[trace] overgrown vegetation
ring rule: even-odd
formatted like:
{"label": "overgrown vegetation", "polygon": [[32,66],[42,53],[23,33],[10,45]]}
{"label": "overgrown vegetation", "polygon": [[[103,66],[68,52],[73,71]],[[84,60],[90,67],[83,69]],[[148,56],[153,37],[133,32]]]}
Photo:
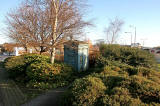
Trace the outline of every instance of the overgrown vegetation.
{"label": "overgrown vegetation", "polygon": [[154,66],[155,64],[154,56],[150,54],[146,51],[144,51],[138,48],[133,48],[117,45],[110,45],[102,44],[100,47],[100,51],[102,56],[106,58],[108,60],[114,61],[118,61],[122,63],[125,63],[132,66],[142,66],[150,68]]}
{"label": "overgrown vegetation", "polygon": [[91,67],[87,72],[83,72],[75,74],[71,67],[67,65],[62,63],[58,63],[50,64],[48,56],[44,56],[35,54],[28,54],[20,56],[15,57],[11,57],[5,60],[5,66],[11,78],[20,83],[24,84],[28,88],[37,88],[43,90],[54,88],[71,84],[69,88],[66,92],[62,98],[61,106],[69,106],[131,106],[135,106],[140,105],[138,106],[154,105],[152,106],[160,105],[160,72],[155,69],[155,62],[153,56],[147,52],[141,50],[136,48],[122,47],[118,45],[108,45],[102,44],[100,47],[100,51],[97,55],[92,58],[90,58],[92,62]]}
{"label": "overgrown vegetation", "polygon": [[76,106],[142,106],[151,105],[156,106],[160,105],[160,72],[154,69],[155,64],[154,59],[152,55],[146,52],[136,48],[122,47],[118,45],[104,45],[106,44],[100,46],[100,54],[102,55],[96,58],[96,62],[94,64],[95,69],[92,70],[89,75],[86,76],[75,80],[72,85],[64,95],[62,99],[61,105]]}
{"label": "overgrown vegetation", "polygon": [[72,77],[74,73],[73,68],[65,64],[61,63],[57,63],[51,64],[49,61],[49,57],[41,55],[35,54],[24,54],[26,55],[11,57],[5,60],[5,67],[9,74],[10,78],[14,79],[17,82],[22,83],[26,85],[26,87],[32,88],[45,89],[55,88],[60,86],[64,86],[68,84],[69,84],[73,77]]}

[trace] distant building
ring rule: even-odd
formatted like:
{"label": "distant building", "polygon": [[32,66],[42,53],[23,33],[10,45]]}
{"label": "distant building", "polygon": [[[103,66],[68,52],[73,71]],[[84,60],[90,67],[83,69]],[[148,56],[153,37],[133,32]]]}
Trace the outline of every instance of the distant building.
{"label": "distant building", "polygon": [[95,44],[99,46],[100,45],[105,43],[105,40],[103,39],[99,39],[95,41]]}
{"label": "distant building", "polygon": [[132,43],[131,46],[132,47],[142,48],[141,44],[139,43]]}

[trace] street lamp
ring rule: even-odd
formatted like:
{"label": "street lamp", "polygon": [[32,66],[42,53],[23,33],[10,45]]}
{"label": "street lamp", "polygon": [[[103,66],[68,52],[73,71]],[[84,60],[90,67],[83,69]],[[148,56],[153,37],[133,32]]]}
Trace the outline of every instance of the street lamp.
{"label": "street lamp", "polygon": [[124,32],[126,33],[130,33],[131,35],[131,46],[132,44],[132,32]]}
{"label": "street lamp", "polygon": [[132,25],[129,26],[135,29],[135,33],[134,44],[135,46],[136,40],[136,27]]}
{"label": "street lamp", "polygon": [[145,38],[146,39],[142,39],[141,38],[142,42],[144,48],[144,44],[147,39]]}

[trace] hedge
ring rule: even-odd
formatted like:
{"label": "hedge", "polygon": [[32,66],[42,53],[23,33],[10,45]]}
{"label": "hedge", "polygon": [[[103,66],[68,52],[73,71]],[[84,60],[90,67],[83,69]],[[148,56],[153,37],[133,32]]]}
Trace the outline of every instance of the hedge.
{"label": "hedge", "polygon": [[26,54],[24,55],[18,56],[14,56],[9,58],[5,60],[5,67],[9,74],[10,78],[14,79],[15,81],[20,82],[25,84],[29,87],[44,89],[48,89],[53,87],[64,86],[70,83],[74,78],[74,71],[72,67],[62,63],[56,63],[52,64],[49,62],[49,58],[50,57],[36,54]]}

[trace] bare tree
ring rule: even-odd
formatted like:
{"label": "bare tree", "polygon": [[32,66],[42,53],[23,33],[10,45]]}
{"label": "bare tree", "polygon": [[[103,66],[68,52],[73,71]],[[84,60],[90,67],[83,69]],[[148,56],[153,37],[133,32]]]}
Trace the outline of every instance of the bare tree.
{"label": "bare tree", "polygon": [[[79,7],[82,7],[80,0],[45,0],[46,1],[46,5],[47,9],[46,8],[48,15],[48,24],[49,24],[51,28],[50,32],[51,41],[49,46],[52,48],[50,49],[51,55],[51,63],[54,63],[55,53],[55,47],[63,42],[66,37],[67,36],[72,33],[73,34],[75,34],[79,31],[84,28],[84,26],[88,25],[88,22],[84,22],[82,19],[82,14]],[[81,0],[82,1],[84,0]]]}
{"label": "bare tree", "polygon": [[107,38],[107,42],[110,44],[111,44],[115,43],[118,37],[119,37],[119,33],[121,32],[122,27],[124,23],[124,21],[116,17],[114,20],[110,20],[109,26],[106,28],[105,29],[105,33]]}
{"label": "bare tree", "polygon": [[49,27],[47,24],[46,14],[44,10],[41,9],[43,8],[39,5],[41,2],[36,0],[33,2],[29,2],[28,0],[22,4],[21,5],[18,9],[15,10],[15,12],[11,11],[12,12],[8,13],[7,21],[8,25],[8,32],[9,37],[13,39],[26,49],[26,53],[27,51],[27,47],[30,46],[34,47],[36,51],[41,53],[47,51],[48,48],[47,47],[45,43],[50,41],[49,40],[48,31]]}
{"label": "bare tree", "polygon": [[85,2],[81,2],[84,0],[26,0],[15,12],[11,12],[9,13],[7,18],[8,24],[8,28],[9,36],[14,39],[18,42],[26,47],[30,45],[36,48],[39,47],[40,49],[40,54],[45,51],[49,50],[51,55],[51,63],[54,63],[55,53],[55,48],[58,46],[63,44],[67,37],[73,38],[74,36],[72,35],[77,35],[81,33],[83,28],[88,25],[90,25],[89,22],[84,22],[82,18],[83,16],[83,12],[81,11],[84,5],[81,5]]}
{"label": "bare tree", "polygon": [[30,0],[32,1],[26,0],[25,5],[29,10],[29,12],[27,16],[28,18],[28,20],[30,24],[28,25],[28,29],[30,33],[29,32],[30,40],[30,45],[34,47],[37,52],[40,52],[40,54],[49,50],[48,43],[49,45],[50,39],[50,28],[51,30],[49,23],[48,25],[48,20],[47,13],[43,6],[44,2],[41,0]]}
{"label": "bare tree", "polygon": [[11,13],[8,13],[7,22],[8,28],[7,26],[8,36],[14,40],[18,43],[25,48],[25,49],[27,53],[27,47],[29,43],[28,38],[29,40],[29,38],[26,28],[26,24],[29,23],[25,20],[24,19],[26,18],[25,14],[22,9],[18,9],[16,12],[12,11]]}

